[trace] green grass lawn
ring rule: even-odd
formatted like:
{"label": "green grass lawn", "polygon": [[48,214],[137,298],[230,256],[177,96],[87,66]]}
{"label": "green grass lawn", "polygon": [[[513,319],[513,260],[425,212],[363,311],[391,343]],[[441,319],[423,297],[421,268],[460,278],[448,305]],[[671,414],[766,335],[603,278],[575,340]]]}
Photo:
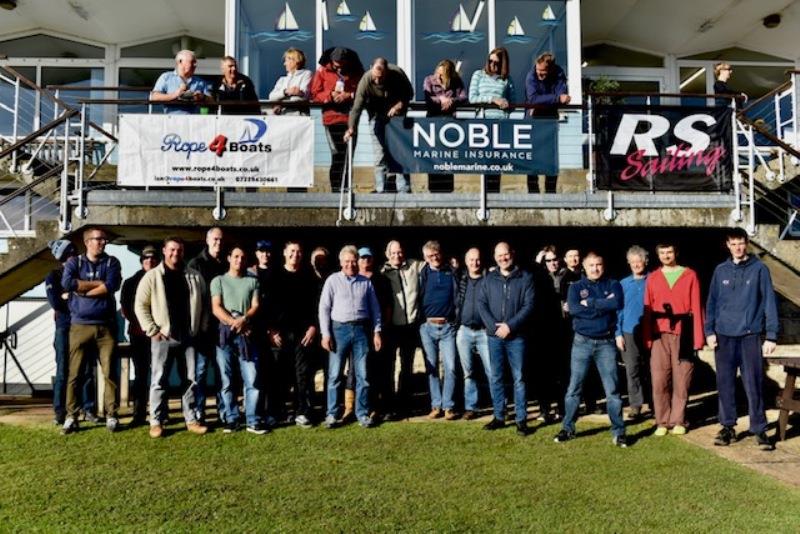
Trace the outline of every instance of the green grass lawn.
{"label": "green grass lawn", "polygon": [[[552,443],[557,426],[541,428],[525,439],[516,436],[512,427],[491,433],[482,431],[480,423],[391,423],[369,431],[353,426],[334,430],[286,428],[261,437],[243,432],[227,436],[219,431],[200,437],[181,431],[157,441],[149,438],[145,427],[110,435],[101,426],[63,438],[54,427],[19,427],[0,425],[0,531],[263,531],[441,531],[662,532],[666,531],[729,532],[796,532],[800,526],[800,492],[720,458],[675,437],[642,438],[626,451],[612,446],[608,430],[584,425],[578,427],[587,434],[565,444]],[[644,432],[650,424],[629,428],[629,433]]]}

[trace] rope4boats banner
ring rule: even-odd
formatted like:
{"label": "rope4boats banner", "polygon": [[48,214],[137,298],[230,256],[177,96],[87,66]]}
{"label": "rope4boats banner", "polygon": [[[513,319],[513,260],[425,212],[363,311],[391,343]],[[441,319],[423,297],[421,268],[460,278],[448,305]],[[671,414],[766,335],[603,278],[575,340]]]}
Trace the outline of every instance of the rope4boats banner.
{"label": "rope4boats banner", "polygon": [[603,190],[657,191],[729,191],[733,185],[733,138],[731,109],[726,107],[696,107],[625,105],[597,105],[593,111],[593,125],[595,136],[594,152],[596,156],[596,188]]}
{"label": "rope4boats banner", "polygon": [[309,187],[313,186],[314,156],[313,146],[314,134],[312,118],[303,116],[251,116],[158,115],[124,114],[119,117],[119,157],[118,184],[126,186],[154,186],[205,187],[212,186],[235,187]]}
{"label": "rope4boats banner", "polygon": [[487,119],[462,120],[450,118],[406,118],[393,118],[386,127],[386,143],[390,157],[388,162],[391,172],[420,173],[524,174],[558,175],[558,125],[556,119],[497,120]]}

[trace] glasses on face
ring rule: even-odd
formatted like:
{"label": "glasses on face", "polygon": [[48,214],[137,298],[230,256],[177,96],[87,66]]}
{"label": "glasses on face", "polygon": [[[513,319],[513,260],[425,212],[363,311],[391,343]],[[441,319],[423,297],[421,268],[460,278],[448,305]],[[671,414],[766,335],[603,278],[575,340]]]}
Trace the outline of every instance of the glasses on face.
{"label": "glasses on face", "polygon": [[545,262],[558,262],[558,258],[545,258]]}
{"label": "glasses on face", "polygon": [[500,61],[495,59],[491,59],[491,57],[488,61],[489,64],[498,65],[500,64]]}

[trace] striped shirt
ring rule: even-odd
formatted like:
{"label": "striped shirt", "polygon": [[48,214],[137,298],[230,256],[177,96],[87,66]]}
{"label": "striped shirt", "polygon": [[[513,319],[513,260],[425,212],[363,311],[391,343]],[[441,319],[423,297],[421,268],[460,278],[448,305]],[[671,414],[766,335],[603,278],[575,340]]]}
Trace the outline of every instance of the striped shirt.
{"label": "striped shirt", "polygon": [[[511,78],[504,80],[495,75],[489,75],[482,68],[474,72],[471,79],[469,90],[469,103],[489,103],[498,98],[504,98],[510,103],[514,103],[514,87]],[[486,109],[484,112],[484,118],[508,118],[508,112],[497,109]]]}

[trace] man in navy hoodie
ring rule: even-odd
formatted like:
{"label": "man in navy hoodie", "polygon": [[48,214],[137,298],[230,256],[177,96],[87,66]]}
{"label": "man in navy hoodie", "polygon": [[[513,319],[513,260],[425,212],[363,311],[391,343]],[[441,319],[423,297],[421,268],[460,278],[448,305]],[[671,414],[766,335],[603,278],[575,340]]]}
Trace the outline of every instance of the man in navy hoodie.
{"label": "man in navy hoodie", "polygon": [[[532,68],[527,74],[525,83],[526,89],[526,103],[536,105],[534,109],[530,109],[530,115],[536,117],[558,118],[557,106],[569,104],[571,98],[568,93],[567,78],[562,68],[555,63],[555,59],[552,53],[546,52],[537,57]],[[528,175],[528,193],[540,193],[538,175]],[[545,193],[556,193],[557,176],[545,176]]]}
{"label": "man in navy hoodie", "polygon": [[618,281],[604,277],[604,267],[603,258],[594,252],[588,252],[583,262],[585,274],[583,278],[569,286],[567,302],[573,321],[574,338],[571,356],[571,376],[565,400],[565,413],[561,430],[553,441],[560,443],[573,439],[575,435],[575,425],[583,383],[592,361],[598,369],[606,396],[608,414],[611,421],[612,441],[618,447],[627,447],[622,410],[622,402],[618,390],[618,379],[616,359],[615,333],[618,313],[622,310],[624,301],[622,288]]}
{"label": "man in navy hoodie", "polygon": [[105,232],[98,228],[89,228],[82,233],[87,253],[69,259],[65,265],[62,283],[64,291],[70,292],[69,307],[71,313],[69,373],[67,392],[67,416],[61,432],[68,435],[78,429],[77,418],[79,407],[78,387],[81,380],[81,374],[88,349],[93,346],[97,351],[105,380],[104,401],[107,429],[113,433],[118,427],[117,381],[114,372],[113,356],[116,345],[116,303],[114,295],[121,283],[121,267],[118,260],[104,252],[108,239]]}
{"label": "man in navy hoodie", "polygon": [[[719,419],[722,426],[714,441],[715,445],[726,446],[736,439],[735,426],[737,418],[735,396],[735,379],[739,367],[747,398],[751,432],[755,437],[760,450],[771,450],[775,448],[766,435],[767,423],[762,392],[763,382],[763,355],[768,356],[775,350],[779,326],[776,300],[769,271],[759,259],[747,254],[748,235],[742,228],[731,228],[726,233],[726,245],[731,255],[729,259],[717,266],[712,278],[706,308],[705,334],[708,347],[715,349],[716,375],[719,398]],[[762,344],[762,334],[765,338]]]}
{"label": "man in navy hoodie", "polygon": [[527,433],[527,408],[526,385],[524,377],[524,359],[526,352],[526,327],[534,306],[534,288],[532,274],[522,270],[514,263],[514,252],[508,243],[500,242],[495,246],[494,255],[497,268],[486,275],[478,299],[479,312],[484,326],[487,332],[491,366],[491,380],[490,389],[495,417],[484,426],[484,430],[494,430],[505,426],[506,400],[504,382],[504,367],[507,360],[513,378],[514,388],[515,420],[518,434],[524,437]]}

